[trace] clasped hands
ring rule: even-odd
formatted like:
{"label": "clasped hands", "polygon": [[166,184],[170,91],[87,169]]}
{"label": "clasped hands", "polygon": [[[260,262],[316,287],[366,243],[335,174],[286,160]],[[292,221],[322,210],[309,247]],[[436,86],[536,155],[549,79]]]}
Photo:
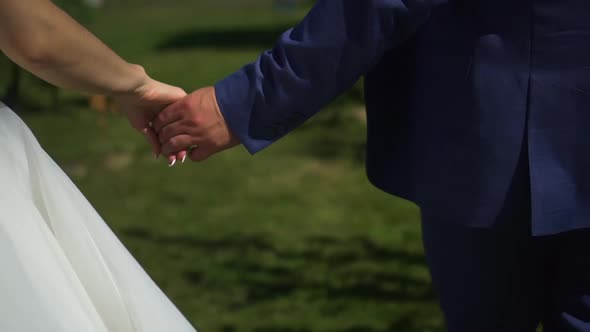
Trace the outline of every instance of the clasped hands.
{"label": "clasped hands", "polygon": [[155,81],[143,91],[140,92],[139,97],[119,100],[120,104],[126,111],[128,119],[132,126],[143,134],[151,145],[156,158],[160,155],[166,156],[171,167],[178,161],[184,161],[187,157],[194,161],[202,161],[216,153],[240,144],[239,140],[233,134],[224,119],[217,102],[214,87],[206,87],[189,94],[179,89]]}

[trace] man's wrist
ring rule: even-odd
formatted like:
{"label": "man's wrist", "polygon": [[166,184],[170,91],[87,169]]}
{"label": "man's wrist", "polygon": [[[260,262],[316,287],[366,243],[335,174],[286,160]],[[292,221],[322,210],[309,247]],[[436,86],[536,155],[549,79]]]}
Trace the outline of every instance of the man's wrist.
{"label": "man's wrist", "polygon": [[212,99],[211,101],[215,110],[215,111],[221,122],[225,128],[228,134],[228,140],[227,145],[234,146],[241,144],[240,140],[237,135],[234,134],[231,128],[227,122],[223,114],[220,109],[219,104],[217,100],[217,95],[214,85],[207,88],[210,89],[210,94]]}
{"label": "man's wrist", "polygon": [[256,153],[272,143],[272,141],[253,137],[251,130],[251,125],[252,121],[251,116],[253,111],[252,90],[255,89],[246,69],[242,69],[234,73],[215,84],[215,92],[216,102],[220,112],[233,136],[252,154]]}

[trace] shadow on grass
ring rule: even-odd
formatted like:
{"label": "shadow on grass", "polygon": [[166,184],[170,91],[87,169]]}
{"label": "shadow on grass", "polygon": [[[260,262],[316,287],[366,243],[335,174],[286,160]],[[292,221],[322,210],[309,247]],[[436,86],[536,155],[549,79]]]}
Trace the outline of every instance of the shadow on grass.
{"label": "shadow on grass", "polygon": [[165,51],[186,49],[199,48],[241,49],[251,49],[260,50],[272,47],[283,32],[287,31],[293,25],[281,25],[277,26],[245,27],[234,27],[212,28],[197,29],[185,31],[171,36],[157,45],[156,49],[159,51]]}
{"label": "shadow on grass", "polygon": [[[321,314],[336,319],[346,310],[346,304],[367,302],[380,304],[403,303],[434,303],[434,295],[428,279],[411,273],[417,269],[425,269],[425,260],[423,254],[378,244],[366,237],[358,237],[347,240],[329,236],[309,237],[297,248],[275,245],[264,235],[235,235],[217,239],[178,235],[159,235],[143,229],[128,229],[122,233],[128,238],[171,250],[208,256],[211,263],[202,262],[203,266],[184,267],[184,278],[191,284],[206,284],[215,270],[222,270],[237,276],[237,280],[230,280],[214,286],[222,288],[234,283],[244,291],[245,297],[228,302],[228,310],[234,311],[247,308],[260,303],[305,294],[306,301],[324,301],[329,298],[330,305],[322,306]],[[398,316],[385,331],[369,326],[354,326],[343,331],[360,332],[412,331],[420,324],[407,315]],[[310,330],[283,326],[262,326],[252,331],[264,332],[268,331],[305,332]],[[229,325],[226,331],[235,331]]]}

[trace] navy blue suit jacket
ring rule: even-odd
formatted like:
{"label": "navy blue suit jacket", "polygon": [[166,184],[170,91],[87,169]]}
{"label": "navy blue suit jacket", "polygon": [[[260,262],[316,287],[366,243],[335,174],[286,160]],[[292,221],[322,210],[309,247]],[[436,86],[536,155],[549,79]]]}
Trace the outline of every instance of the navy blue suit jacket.
{"label": "navy blue suit jacket", "polygon": [[262,54],[258,59],[215,85],[220,108],[230,127],[249,151],[255,153],[295,128],[365,75],[368,125],[367,170],[370,180],[379,188],[410,200],[449,221],[485,227],[493,224],[503,204],[517,167],[523,144],[527,145],[530,184],[533,233],[538,235],[555,233],[590,226],[590,18],[590,0],[319,0],[302,22],[282,35],[274,48]]}

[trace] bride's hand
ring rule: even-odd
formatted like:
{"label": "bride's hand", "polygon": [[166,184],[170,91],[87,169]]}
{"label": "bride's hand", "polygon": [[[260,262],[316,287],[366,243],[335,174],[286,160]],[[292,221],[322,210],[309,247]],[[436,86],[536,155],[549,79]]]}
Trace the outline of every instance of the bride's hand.
{"label": "bride's hand", "polygon": [[[172,86],[153,80],[146,75],[145,80],[135,89],[131,92],[119,95],[115,97],[122,111],[124,111],[131,125],[137,130],[144,135],[150,144],[156,157],[161,153],[161,145],[155,132],[151,127],[151,122],[162,109],[187,95],[186,92],[180,88]],[[169,164],[173,163],[177,160],[183,160],[186,155],[186,151],[182,151],[177,154],[172,156],[168,156]],[[138,70],[144,70],[139,67]]]}

